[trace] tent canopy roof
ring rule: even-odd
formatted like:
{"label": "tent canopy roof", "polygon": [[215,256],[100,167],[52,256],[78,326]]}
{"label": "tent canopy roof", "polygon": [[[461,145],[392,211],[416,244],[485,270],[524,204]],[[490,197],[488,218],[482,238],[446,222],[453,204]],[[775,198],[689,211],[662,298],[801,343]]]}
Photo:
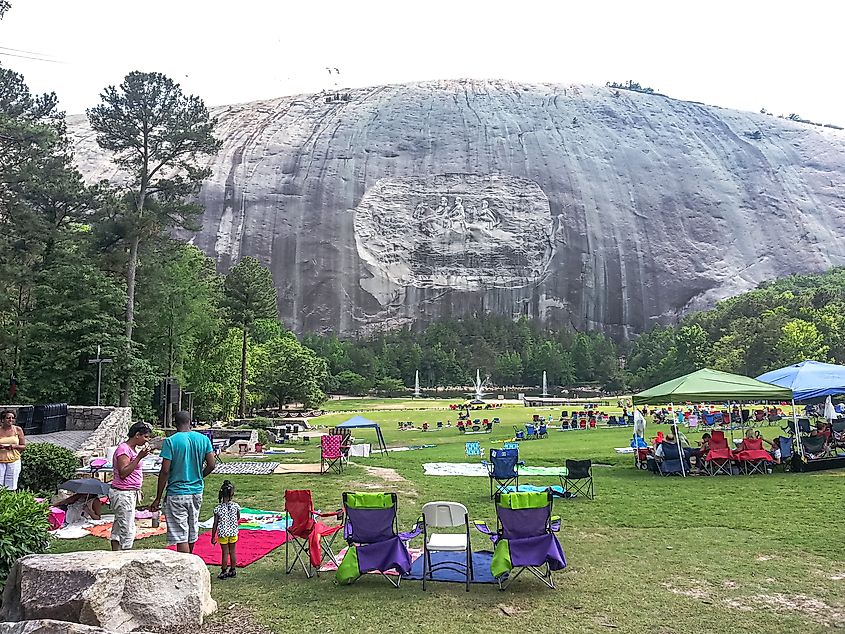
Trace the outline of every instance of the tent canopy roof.
{"label": "tent canopy roof", "polygon": [[825,397],[845,393],[845,366],[825,363],[809,360],[804,361],[760,375],[758,380],[792,389],[796,401],[804,401],[821,399]]}
{"label": "tent canopy roof", "polygon": [[707,369],[703,369],[663,383],[633,396],[633,404],[658,404],[711,401],[745,401],[768,400],[782,401],[792,399],[792,390],[760,381],[749,377]]}
{"label": "tent canopy roof", "polygon": [[365,427],[378,428],[379,424],[362,416],[358,415],[336,426],[336,427],[347,428],[360,428]]}

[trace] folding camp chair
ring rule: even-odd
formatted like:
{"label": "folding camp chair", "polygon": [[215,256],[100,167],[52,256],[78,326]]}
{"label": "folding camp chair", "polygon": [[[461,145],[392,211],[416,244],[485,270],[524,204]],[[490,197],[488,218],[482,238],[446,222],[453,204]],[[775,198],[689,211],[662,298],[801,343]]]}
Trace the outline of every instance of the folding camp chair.
{"label": "folding camp chair", "polygon": [[708,472],[711,475],[725,474],[723,475],[732,475],[732,464],[733,454],[728,445],[723,430],[714,430],[711,436],[709,453],[704,457]]}
{"label": "folding camp chair", "polygon": [[[288,538],[285,542],[285,573],[290,574],[298,562],[302,567],[307,577],[311,577],[314,571],[318,572],[321,565],[328,558],[337,565],[333,544],[343,525],[343,510],[327,513],[318,513],[314,511],[311,490],[285,490],[285,510],[289,515],[291,523],[287,530]],[[341,522],[336,526],[327,526],[318,520],[323,518],[336,518]],[[290,555],[292,549],[294,557],[292,562]],[[304,554],[308,563],[301,558]]]}
{"label": "folding camp chair", "polygon": [[525,440],[525,432],[514,426],[514,440]]}
{"label": "folding camp chair", "polygon": [[470,457],[475,456],[481,457],[481,451],[480,442],[465,442],[465,451],[466,455]]}
{"label": "folding camp chair", "polygon": [[564,477],[562,485],[565,491],[570,492],[577,496],[581,494],[585,495],[590,500],[594,499],[594,495],[593,478],[590,459],[582,460],[568,460],[564,463],[568,474]]}
{"label": "folding camp chair", "polygon": [[[446,569],[465,574],[466,578],[466,592],[470,591],[470,583],[473,576],[471,543],[469,532],[470,525],[467,508],[460,503],[439,501],[425,504],[422,509],[422,527],[424,539],[422,588],[426,590],[426,579],[433,580],[433,573],[439,570]],[[464,552],[466,556],[465,564],[454,561],[446,561],[433,564],[431,560],[431,552]],[[429,533],[429,528],[452,528],[465,526],[465,533]]]}
{"label": "folding camp chair", "polygon": [[547,426],[546,424],[542,424],[538,426],[537,431],[537,437],[542,439],[547,437]]}
{"label": "folding camp chair", "polygon": [[327,435],[321,437],[321,473],[325,474],[332,470],[338,473],[342,473],[343,465],[343,454],[341,444],[342,437],[339,435]]}
{"label": "folding camp chair", "polygon": [[531,424],[526,424],[526,439],[537,439],[537,433],[535,425]]}
{"label": "folding camp chair", "polygon": [[845,419],[832,420],[831,427],[831,441],[834,448],[841,448],[845,447]]}
{"label": "folding camp chair", "polygon": [[[809,418],[799,418],[797,420],[798,432],[801,434],[810,434],[811,430],[811,424]],[[795,426],[794,421],[790,419],[787,426],[782,429],[791,435],[795,435]]]}
{"label": "folding camp chair", "polygon": [[794,441],[792,437],[779,436],[778,439],[779,447],[781,455],[780,459],[785,472],[791,470],[793,454],[793,443]]}
{"label": "folding camp chair", "polygon": [[482,462],[487,468],[490,481],[490,497],[493,498],[495,493],[505,490],[505,488],[514,484],[518,489],[518,466],[525,463],[518,460],[518,449],[490,449],[489,454],[489,461]]}
{"label": "folding camp chair", "polygon": [[[548,492],[496,493],[495,500],[497,527],[495,532],[491,531],[484,522],[476,522],[476,527],[480,532],[489,535],[494,545],[494,553],[491,565],[491,573],[497,581],[500,590],[504,590],[526,569],[550,588],[555,588],[551,571],[565,569],[566,561],[563,550],[555,534],[560,529],[560,519],[552,517],[553,494]],[[519,568],[514,575],[514,568]]]}
{"label": "folding camp chair", "polygon": [[762,439],[745,439],[743,442],[745,448],[736,454],[741,470],[747,475],[756,474],[766,474],[769,465],[773,460],[769,452],[763,449]]}
{"label": "folding camp chair", "polygon": [[690,474],[691,468],[689,461],[684,455],[682,460],[682,451],[678,444],[664,441],[661,445],[663,457],[662,461],[658,462],[658,471],[662,476],[679,475]]}
{"label": "folding camp chair", "polygon": [[811,436],[801,437],[800,441],[802,446],[804,456],[810,459],[817,459],[826,457],[828,450],[826,439],[824,435],[820,434],[816,436]]}
{"label": "folding camp chair", "polygon": [[[395,587],[399,587],[402,574],[409,574],[412,561],[405,543],[422,532],[422,528],[419,523],[413,532],[398,533],[397,512],[397,493],[356,493],[344,492],[342,497],[345,513],[344,534],[348,547],[343,559],[338,567],[336,578],[337,582],[351,584],[367,572],[377,572]],[[387,574],[392,571],[398,574]]]}

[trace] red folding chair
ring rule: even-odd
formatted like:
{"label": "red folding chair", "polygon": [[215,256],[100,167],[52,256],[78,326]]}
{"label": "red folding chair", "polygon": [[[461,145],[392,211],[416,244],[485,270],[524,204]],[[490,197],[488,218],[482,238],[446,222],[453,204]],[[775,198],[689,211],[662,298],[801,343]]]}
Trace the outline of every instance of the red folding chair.
{"label": "red folding chair", "polygon": [[731,465],[734,457],[733,453],[729,447],[723,431],[719,430],[714,430],[711,436],[709,453],[704,457],[709,475],[717,475],[719,474],[732,475]]}
{"label": "red folding chair", "polygon": [[751,439],[746,438],[743,442],[743,448],[736,453],[736,457],[739,461],[742,471],[748,475],[756,473],[763,474],[767,474],[768,465],[774,461],[771,454],[763,448],[763,442],[761,438]]}
{"label": "red folding chair", "polygon": [[342,474],[343,464],[342,436],[338,435],[327,435],[321,437],[321,473],[325,474],[332,470]]}
{"label": "red folding chair", "polygon": [[[286,574],[290,574],[298,562],[302,567],[307,577],[311,577],[314,571],[318,572],[322,563],[328,559],[338,564],[332,544],[343,527],[344,515],[343,510],[327,513],[318,513],[314,511],[311,490],[285,490],[285,510],[289,515],[291,523],[287,530],[288,538],[285,542],[285,560]],[[321,518],[337,518],[340,523],[336,526],[329,526],[318,520]],[[289,554],[292,549],[294,555],[292,562]],[[308,563],[301,558],[304,554]]]}

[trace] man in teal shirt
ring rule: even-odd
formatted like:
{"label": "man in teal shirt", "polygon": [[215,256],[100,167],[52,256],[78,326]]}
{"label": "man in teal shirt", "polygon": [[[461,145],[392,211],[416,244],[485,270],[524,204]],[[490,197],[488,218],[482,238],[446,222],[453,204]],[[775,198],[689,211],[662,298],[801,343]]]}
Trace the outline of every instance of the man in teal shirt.
{"label": "man in teal shirt", "polygon": [[165,440],[160,453],[162,460],[161,470],[158,478],[157,495],[150,508],[154,511],[159,508],[166,487],[167,493],[164,506],[166,521],[168,545],[176,545],[178,552],[192,552],[198,537],[200,511],[204,487],[204,478],[212,472],[216,465],[216,460],[211,442],[207,436],[191,430],[190,414],[186,411],[180,411],[175,415],[176,433]]}

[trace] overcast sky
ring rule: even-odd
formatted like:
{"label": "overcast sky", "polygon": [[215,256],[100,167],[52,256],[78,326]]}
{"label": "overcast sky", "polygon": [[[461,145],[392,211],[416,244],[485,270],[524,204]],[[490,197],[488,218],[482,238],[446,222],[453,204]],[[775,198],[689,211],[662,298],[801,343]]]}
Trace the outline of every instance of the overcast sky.
{"label": "overcast sky", "polygon": [[[119,82],[130,70],[163,71],[212,106],[332,88],[336,79],[325,67],[340,69],[339,86],[350,87],[446,78],[499,78],[536,82],[604,84],[608,80],[634,79],[671,96],[757,112],[762,106],[777,114],[795,113],[817,121],[845,124],[845,84],[842,80],[844,4],[836,0],[791,2],[741,0],[700,2],[616,1],[514,1],[436,0],[420,1],[248,0],[232,1],[165,0],[13,0],[0,29],[0,63],[23,74],[33,90],[57,92],[63,109],[76,114],[97,103],[101,88]],[[8,53],[59,60],[55,63],[12,57]]]}

